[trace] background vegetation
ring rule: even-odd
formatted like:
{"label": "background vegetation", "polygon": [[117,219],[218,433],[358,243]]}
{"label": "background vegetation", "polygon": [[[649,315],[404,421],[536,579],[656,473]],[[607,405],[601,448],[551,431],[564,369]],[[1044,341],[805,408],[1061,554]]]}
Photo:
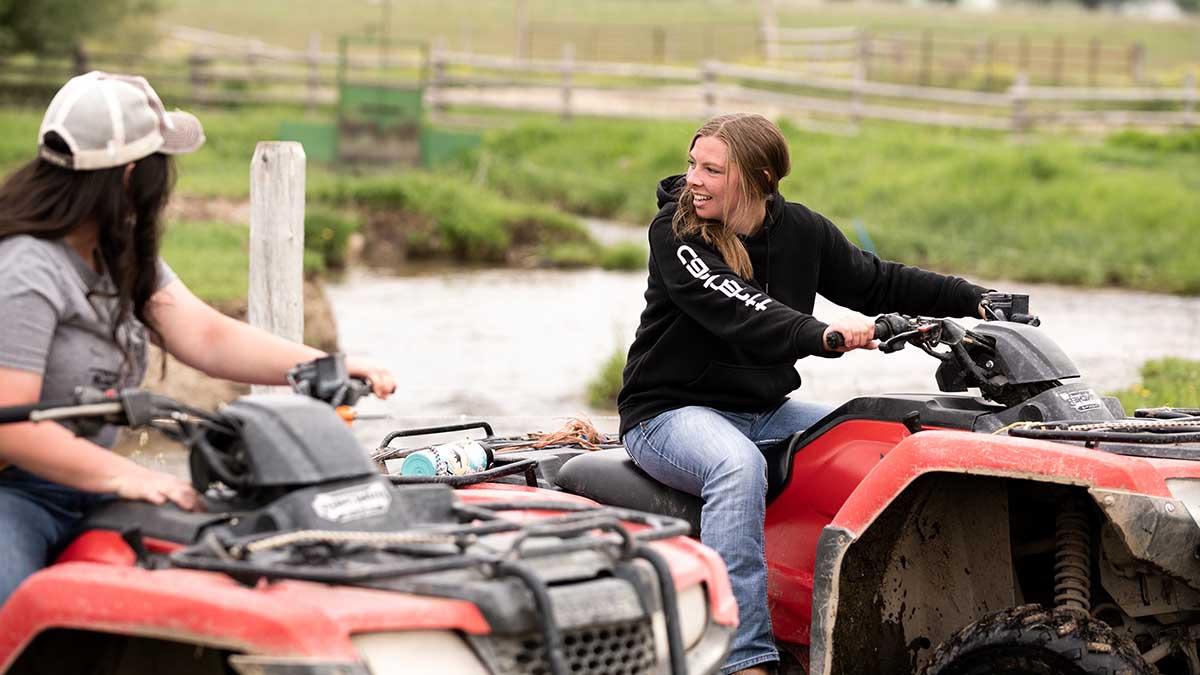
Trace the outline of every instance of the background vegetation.
{"label": "background vegetation", "polygon": [[1141,369],[1142,382],[1115,394],[1121,401],[1128,414],[1138,408],[1147,408],[1167,405],[1177,407],[1200,408],[1200,362],[1174,358],[1167,358],[1148,361]]}
{"label": "background vegetation", "polygon": [[[792,175],[782,183],[782,194],[824,213],[862,244],[869,238],[882,256],[936,269],[987,277],[1096,286],[1110,285],[1178,293],[1200,293],[1200,130],[1162,136],[1127,131],[1101,141],[1040,137],[1018,144],[1004,136],[885,125],[868,127],[855,137],[807,132],[783,123],[792,151]],[[656,212],[653,188],[664,175],[683,172],[692,123],[595,120],[571,124],[533,123],[489,136],[479,156],[490,157],[487,184],[514,198],[549,200],[569,211],[644,223]]]}

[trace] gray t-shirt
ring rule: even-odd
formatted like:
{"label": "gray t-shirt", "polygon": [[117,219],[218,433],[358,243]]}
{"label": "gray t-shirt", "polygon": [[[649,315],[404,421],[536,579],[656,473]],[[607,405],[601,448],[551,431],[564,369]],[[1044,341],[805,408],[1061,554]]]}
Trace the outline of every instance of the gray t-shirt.
{"label": "gray t-shirt", "polygon": [[[139,386],[147,367],[147,339],[145,327],[130,315],[117,333],[130,357],[127,364],[112,337],[112,320],[117,306],[112,279],[95,271],[63,240],[45,240],[27,235],[16,235],[0,239],[0,366],[42,374],[43,380],[40,401],[67,401],[79,385],[105,390]],[[89,439],[110,448],[116,437],[116,428],[108,427]],[[159,259],[159,290],[176,278],[172,270]]]}

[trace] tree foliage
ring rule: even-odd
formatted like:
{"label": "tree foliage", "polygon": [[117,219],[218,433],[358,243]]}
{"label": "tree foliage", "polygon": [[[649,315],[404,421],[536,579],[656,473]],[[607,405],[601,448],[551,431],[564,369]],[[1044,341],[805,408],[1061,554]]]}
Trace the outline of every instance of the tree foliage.
{"label": "tree foliage", "polygon": [[73,49],[86,38],[97,36],[115,38],[126,19],[151,14],[158,9],[158,0],[0,0],[0,53],[59,53]]}

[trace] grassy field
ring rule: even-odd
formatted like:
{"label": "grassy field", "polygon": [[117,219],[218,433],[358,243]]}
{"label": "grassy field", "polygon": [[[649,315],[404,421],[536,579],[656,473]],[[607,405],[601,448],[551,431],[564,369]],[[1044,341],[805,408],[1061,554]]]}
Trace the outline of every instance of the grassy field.
{"label": "grassy field", "polygon": [[[668,61],[693,62],[706,58],[741,60],[758,58],[758,1],[700,0],[527,0],[531,49],[536,55],[556,57],[565,41],[575,42],[580,58],[647,60],[659,54]],[[779,2],[779,23],[786,27],[857,26],[876,32],[900,31],[913,32],[930,31],[934,38],[980,40],[989,37],[1003,39],[1026,35],[1034,42],[1060,35],[1070,42],[1081,43],[1097,37],[1107,47],[1143,42],[1147,49],[1147,65],[1152,69],[1171,69],[1185,63],[1200,64],[1200,41],[1194,39],[1200,23],[1195,18],[1176,23],[1146,21],[1105,12],[1087,12],[1071,7],[1017,7],[986,14],[952,9],[943,6],[913,7],[906,4],[848,3],[798,4]],[[333,50],[338,34],[363,35],[377,32],[384,16],[384,3],[360,0],[338,4],[324,0],[176,0],[161,13],[162,22],[250,36],[272,43],[304,48],[313,32],[321,35],[324,48]],[[517,27],[513,0],[408,0],[392,3],[387,33],[392,40],[442,41],[450,48],[513,54]],[[661,37],[655,38],[651,27],[658,27]]]}
{"label": "grassy field", "polygon": [[[311,274],[342,266],[349,235],[367,225],[369,236],[398,243],[402,257],[575,266],[579,260],[602,260],[610,267],[642,266],[645,260],[620,247],[605,250],[592,240],[577,218],[537,199],[515,200],[476,183],[471,174],[451,171],[392,170],[356,174],[311,161],[307,168],[306,268]],[[304,112],[286,108],[250,108],[234,110],[198,109],[208,141],[198,152],[178,158],[177,194],[191,197],[191,202],[202,204],[210,198],[222,203],[244,202],[249,197],[249,166],[257,142],[277,138],[280,120],[302,117]],[[222,223],[200,225],[186,221],[169,224],[166,242],[168,261],[175,255],[181,265],[180,276],[191,284],[196,276],[196,292],[212,302],[222,302],[245,294],[244,278],[226,276],[226,271],[245,270],[245,225]],[[41,110],[3,107],[0,111],[0,175],[32,158]],[[185,255],[191,249],[212,252],[200,262]],[[397,264],[402,260],[380,258],[373,261],[380,265]]]}
{"label": "grassy field", "polygon": [[248,286],[248,231],[246,227],[227,223],[183,221],[170,223],[163,247],[162,256],[177,274],[197,296],[213,304],[220,305],[246,298]]}
{"label": "grassy field", "polygon": [[1138,408],[1147,408],[1167,405],[1177,407],[1200,408],[1200,362],[1173,358],[1153,360],[1144,364],[1141,370],[1142,381],[1128,389],[1112,394],[1118,397],[1129,414]]}
{"label": "grassy field", "polygon": [[[783,125],[792,150],[793,174],[782,183],[785,197],[808,204],[832,219],[863,245],[868,237],[880,255],[931,268],[980,276],[1095,286],[1111,285],[1177,293],[1200,293],[1200,132],[1159,137],[1130,132],[1094,142],[1045,137],[1017,144],[1003,136],[898,126],[873,126],[854,137],[811,133]],[[582,120],[570,125],[539,122],[489,136],[480,155],[490,185],[518,199],[548,199],[570,211],[646,223],[656,210],[653,191],[658,178],[685,169],[686,146],[695,125],[685,123]]]}

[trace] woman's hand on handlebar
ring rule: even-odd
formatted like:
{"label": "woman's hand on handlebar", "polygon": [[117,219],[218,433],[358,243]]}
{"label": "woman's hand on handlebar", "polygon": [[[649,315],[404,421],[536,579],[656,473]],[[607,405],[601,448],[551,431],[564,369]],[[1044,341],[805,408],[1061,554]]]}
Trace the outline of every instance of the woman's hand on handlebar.
{"label": "woman's hand on handlebar", "polygon": [[158,505],[164,504],[168,501],[187,511],[196,511],[200,504],[199,495],[189,483],[164,472],[148,469],[135,464],[133,469],[110,478],[110,491],[123,499],[143,501]]}
{"label": "woman's hand on handlebar", "polygon": [[[877,349],[878,343],[874,340],[875,334],[875,323],[873,319],[857,316],[846,316],[838,319],[829,324],[823,335],[823,343],[827,351],[840,352],[846,352],[858,349]],[[841,335],[840,345],[835,337],[832,341],[830,337],[836,333]]]}
{"label": "woman's hand on handlebar", "polygon": [[372,392],[381,399],[385,399],[396,390],[396,382],[390,370],[377,361],[368,358],[347,356],[345,360],[346,371],[348,375],[365,379],[371,383]]}

